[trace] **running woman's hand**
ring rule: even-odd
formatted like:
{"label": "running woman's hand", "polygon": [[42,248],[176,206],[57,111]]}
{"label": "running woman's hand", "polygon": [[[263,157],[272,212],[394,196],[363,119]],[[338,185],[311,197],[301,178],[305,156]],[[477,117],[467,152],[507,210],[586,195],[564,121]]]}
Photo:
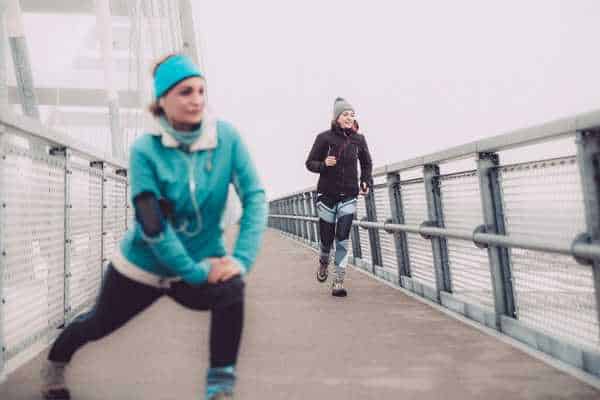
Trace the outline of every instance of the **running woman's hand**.
{"label": "running woman's hand", "polygon": [[328,156],[324,161],[326,166],[328,167],[335,166],[337,162],[336,157],[334,156]]}
{"label": "running woman's hand", "polygon": [[208,277],[208,283],[215,284],[226,281],[236,276],[241,275],[241,270],[239,266],[226,256],[221,258],[213,258],[209,259],[211,267]]}

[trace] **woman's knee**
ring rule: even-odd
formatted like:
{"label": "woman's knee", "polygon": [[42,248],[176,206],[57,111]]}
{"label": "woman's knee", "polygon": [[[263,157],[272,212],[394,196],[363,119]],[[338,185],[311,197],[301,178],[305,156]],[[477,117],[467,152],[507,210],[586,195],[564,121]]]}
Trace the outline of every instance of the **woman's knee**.
{"label": "woman's knee", "polygon": [[68,330],[76,334],[86,341],[94,341],[104,337],[107,333],[106,327],[102,324],[94,310],[93,310],[75,318],[71,323]]}
{"label": "woman's knee", "polygon": [[240,276],[236,276],[224,282],[218,284],[215,289],[216,293],[216,300],[214,306],[220,308],[229,306],[233,304],[242,303],[244,302],[245,283]]}
{"label": "woman's knee", "polygon": [[339,218],[336,231],[336,239],[339,241],[347,240],[349,238],[352,227],[353,219],[353,215],[346,215],[340,218]]}

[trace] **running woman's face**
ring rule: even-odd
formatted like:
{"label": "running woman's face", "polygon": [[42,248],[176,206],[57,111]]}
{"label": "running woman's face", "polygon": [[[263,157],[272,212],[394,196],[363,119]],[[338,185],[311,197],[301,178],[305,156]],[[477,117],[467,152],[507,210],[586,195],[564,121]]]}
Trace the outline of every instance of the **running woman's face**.
{"label": "running woman's face", "polygon": [[163,109],[167,118],[174,128],[184,130],[189,129],[193,126],[201,122],[203,116],[205,105],[205,82],[203,78],[197,77],[190,77],[180,82],[168,91],[169,92],[160,99],[160,105]]}
{"label": "running woman's face", "polygon": [[341,128],[345,129],[349,129],[352,128],[355,118],[355,114],[352,110],[348,110],[341,113],[337,120],[337,122]]}

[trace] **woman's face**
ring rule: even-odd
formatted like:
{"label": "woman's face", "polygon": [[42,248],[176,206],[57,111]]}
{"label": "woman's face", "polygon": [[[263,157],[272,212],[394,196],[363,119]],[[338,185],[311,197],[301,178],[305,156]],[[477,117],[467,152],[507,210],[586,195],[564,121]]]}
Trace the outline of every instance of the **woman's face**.
{"label": "woman's face", "polygon": [[159,104],[164,110],[167,119],[176,129],[191,129],[191,126],[195,125],[201,122],[203,116],[205,105],[205,82],[203,78],[197,77],[190,77],[180,82],[169,90],[167,94],[160,98]]}
{"label": "woman's face", "polygon": [[344,129],[348,129],[352,128],[355,118],[355,114],[354,112],[350,110],[345,110],[347,111],[342,112],[339,117],[338,116],[337,122],[340,127]]}

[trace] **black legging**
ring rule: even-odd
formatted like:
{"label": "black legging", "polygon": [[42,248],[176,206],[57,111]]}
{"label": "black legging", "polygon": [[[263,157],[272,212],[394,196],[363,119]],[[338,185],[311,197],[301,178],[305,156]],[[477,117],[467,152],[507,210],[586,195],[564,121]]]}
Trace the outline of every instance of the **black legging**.
{"label": "black legging", "polygon": [[57,362],[69,362],[76,351],[88,342],[100,339],[110,334],[148,307],[163,295],[167,295],[183,306],[195,310],[211,310],[210,343],[210,357],[211,367],[222,367],[236,364],[243,324],[244,282],[239,276],[222,283],[193,286],[183,282],[174,283],[170,289],[164,290],[136,282],[124,276],[109,265],[102,286],[100,294],[94,307],[90,312],[82,315],[71,322],[59,336],[51,348],[48,359]]}

